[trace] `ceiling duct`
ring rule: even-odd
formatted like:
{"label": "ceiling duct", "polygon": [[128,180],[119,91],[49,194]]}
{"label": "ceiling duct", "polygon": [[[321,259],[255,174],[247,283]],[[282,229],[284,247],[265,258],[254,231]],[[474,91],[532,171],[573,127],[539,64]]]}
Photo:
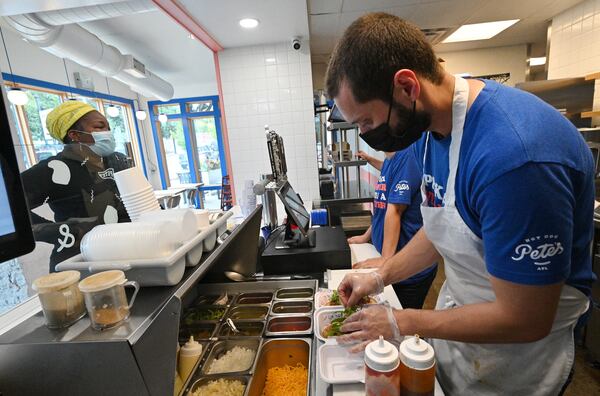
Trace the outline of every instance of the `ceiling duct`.
{"label": "ceiling duct", "polygon": [[[111,77],[128,85],[135,91],[145,96],[154,97],[164,101],[171,99],[174,93],[173,86],[144,67],[143,72],[131,73],[132,56],[123,54],[115,47],[107,44],[95,35],[76,23],[121,16],[129,14],[156,10],[151,0],[136,0],[130,1],[38,13],[25,14],[4,17],[5,21],[25,38],[29,42],[61,58],[67,58],[96,71],[105,76]],[[142,70],[138,60],[138,66],[138,70]]]}

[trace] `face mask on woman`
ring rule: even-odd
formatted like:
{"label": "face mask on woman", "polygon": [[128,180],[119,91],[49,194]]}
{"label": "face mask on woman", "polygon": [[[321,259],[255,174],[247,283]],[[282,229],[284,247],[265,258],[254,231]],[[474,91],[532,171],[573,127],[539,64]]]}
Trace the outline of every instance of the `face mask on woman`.
{"label": "face mask on woman", "polygon": [[105,131],[99,131],[91,133],[90,132],[78,131],[77,132],[89,135],[93,137],[95,143],[89,144],[83,143],[89,146],[92,151],[101,157],[105,157],[113,153],[114,153],[116,145],[115,139],[113,133],[109,130]]}

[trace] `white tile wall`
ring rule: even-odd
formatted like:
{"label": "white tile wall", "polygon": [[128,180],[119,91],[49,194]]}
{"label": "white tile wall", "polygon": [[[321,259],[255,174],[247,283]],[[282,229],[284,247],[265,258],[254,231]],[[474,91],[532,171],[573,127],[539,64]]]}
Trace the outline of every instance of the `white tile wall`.
{"label": "white tile wall", "polygon": [[[580,77],[591,73],[600,72],[600,0],[587,0],[552,18],[551,44],[548,68],[548,79],[552,79],[572,77]],[[600,110],[600,81],[596,80],[593,110]],[[596,117],[592,122],[596,125],[600,125],[600,118]]]}
{"label": "white tile wall", "polygon": [[244,180],[251,179],[257,181],[260,173],[271,173],[264,130],[264,126],[268,125],[283,137],[285,145],[289,180],[296,191],[300,194],[306,205],[310,210],[312,200],[319,197],[314,118],[311,64],[308,42],[302,44],[302,51],[291,50],[289,43],[284,43],[227,49],[219,53],[219,59],[222,82],[225,115],[227,123],[234,182],[234,187],[238,196],[242,192]]}

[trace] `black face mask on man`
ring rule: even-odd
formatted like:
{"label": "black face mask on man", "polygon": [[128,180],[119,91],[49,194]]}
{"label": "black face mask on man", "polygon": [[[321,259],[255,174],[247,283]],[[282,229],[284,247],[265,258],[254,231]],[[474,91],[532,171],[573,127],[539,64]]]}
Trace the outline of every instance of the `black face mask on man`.
{"label": "black face mask on man", "polygon": [[[422,111],[416,112],[416,101],[413,101],[412,111],[409,110],[394,102],[393,95],[393,86],[388,114],[387,121],[376,127],[359,135],[370,147],[376,150],[387,152],[393,152],[400,151],[408,147],[419,139],[423,132],[427,130],[431,122],[431,116],[427,113]],[[398,124],[393,128],[390,124],[390,120],[392,109],[395,109],[398,120]]]}

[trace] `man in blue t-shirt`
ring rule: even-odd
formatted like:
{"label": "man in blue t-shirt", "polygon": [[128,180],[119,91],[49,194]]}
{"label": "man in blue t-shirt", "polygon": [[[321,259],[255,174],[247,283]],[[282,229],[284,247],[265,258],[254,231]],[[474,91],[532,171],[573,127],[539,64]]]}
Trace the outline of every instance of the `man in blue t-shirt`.
{"label": "man in blue t-shirt", "polygon": [[[410,241],[423,224],[420,210],[421,196],[420,192],[421,176],[421,165],[417,162],[413,150],[408,149],[393,153],[385,153],[385,160],[381,161],[361,151],[356,154],[366,160],[372,166],[381,171],[375,190],[372,224],[364,234],[348,238],[348,244],[372,242],[379,253],[385,258],[391,257]],[[422,308],[423,304],[437,271],[437,265],[435,264],[403,281],[394,283],[393,287],[403,308]],[[364,268],[369,265],[365,263],[358,263],[353,268]]]}
{"label": "man in blue t-shirt", "polygon": [[379,151],[398,151],[411,146],[423,167],[423,226],[404,248],[372,273],[347,275],[338,288],[343,305],[354,305],[365,295],[383,290],[383,285],[406,279],[443,257],[446,280],[439,294],[436,310],[393,310],[386,306],[371,306],[349,317],[340,330],[349,334],[337,338],[339,343],[360,342],[354,350],[381,336],[394,339],[413,334],[428,338],[436,353],[436,376],[447,395],[562,395],[574,363],[573,327],[589,306],[590,287],[595,279],[591,267],[594,194],[594,162],[590,151],[578,130],[556,110],[533,95],[489,81],[458,78],[444,71],[428,41],[417,27],[391,14],[375,13],[361,16],[348,27],[333,53],[328,67],[326,88],[348,122],[359,124],[362,139]]}

